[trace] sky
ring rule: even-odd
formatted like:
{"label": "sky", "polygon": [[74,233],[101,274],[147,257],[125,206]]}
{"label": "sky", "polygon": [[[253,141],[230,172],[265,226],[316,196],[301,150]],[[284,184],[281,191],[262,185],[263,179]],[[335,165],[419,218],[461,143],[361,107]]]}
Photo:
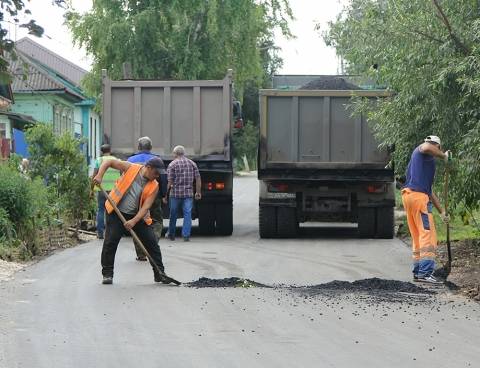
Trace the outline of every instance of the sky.
{"label": "sky", "polygon": [[[321,36],[321,32],[327,29],[328,21],[334,20],[348,0],[290,0],[290,5],[296,18],[289,27],[296,38],[288,40],[277,31],[276,42],[281,50],[280,55],[284,61],[283,67],[279,70],[278,74],[338,74],[339,61],[334,49],[326,46]],[[38,43],[87,70],[91,64],[91,58],[87,56],[85,51],[74,45],[71,36],[67,27],[63,25],[63,9],[51,5],[51,0],[30,0],[27,7],[31,10],[33,18],[46,30],[43,38],[31,37]],[[26,30],[7,23],[5,25],[10,31],[13,39],[17,40],[27,35]],[[83,12],[91,8],[92,0],[72,0],[72,4],[78,11]],[[316,31],[315,26],[319,22],[321,31]]]}

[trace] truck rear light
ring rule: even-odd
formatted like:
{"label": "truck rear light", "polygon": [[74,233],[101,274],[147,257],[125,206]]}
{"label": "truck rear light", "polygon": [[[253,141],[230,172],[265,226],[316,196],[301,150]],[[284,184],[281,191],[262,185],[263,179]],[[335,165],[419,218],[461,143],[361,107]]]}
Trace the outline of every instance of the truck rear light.
{"label": "truck rear light", "polygon": [[207,191],[218,190],[224,190],[225,188],[225,183],[223,182],[206,182],[204,185],[205,189],[209,190]]}
{"label": "truck rear light", "polygon": [[386,185],[382,184],[378,185],[369,185],[367,188],[368,193],[382,193],[386,192]]}
{"label": "truck rear light", "polygon": [[270,184],[268,188],[268,191],[271,192],[288,192],[289,188],[288,184]]}

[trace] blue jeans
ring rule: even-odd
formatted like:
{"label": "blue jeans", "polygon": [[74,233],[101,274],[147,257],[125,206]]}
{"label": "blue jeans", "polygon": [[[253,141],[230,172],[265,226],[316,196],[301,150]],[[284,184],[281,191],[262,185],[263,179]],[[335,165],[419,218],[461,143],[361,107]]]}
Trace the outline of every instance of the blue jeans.
{"label": "blue jeans", "polygon": [[104,196],[102,192],[98,192],[97,195],[97,214],[96,218],[97,230],[97,234],[103,236],[105,229],[105,207],[106,197]]}
{"label": "blue jeans", "polygon": [[177,217],[177,213],[179,205],[183,206],[182,207],[183,213],[183,218],[182,237],[190,237],[191,229],[191,221],[192,223],[191,215],[193,203],[193,197],[184,198],[180,198],[170,197],[169,205],[170,209],[170,215],[169,228],[168,232],[170,236],[175,236],[176,223]]}

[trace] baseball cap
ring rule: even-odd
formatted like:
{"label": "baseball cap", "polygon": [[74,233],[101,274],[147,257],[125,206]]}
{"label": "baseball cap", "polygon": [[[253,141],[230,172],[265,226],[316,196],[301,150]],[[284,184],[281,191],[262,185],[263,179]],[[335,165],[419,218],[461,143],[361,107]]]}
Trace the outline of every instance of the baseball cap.
{"label": "baseball cap", "polygon": [[439,137],[434,135],[430,135],[426,137],[424,141],[426,142],[437,143],[439,145],[441,145],[441,141]]}
{"label": "baseball cap", "polygon": [[159,174],[164,174],[165,172],[165,166],[162,160],[158,157],[153,157],[147,161],[145,165],[147,165],[157,170]]}

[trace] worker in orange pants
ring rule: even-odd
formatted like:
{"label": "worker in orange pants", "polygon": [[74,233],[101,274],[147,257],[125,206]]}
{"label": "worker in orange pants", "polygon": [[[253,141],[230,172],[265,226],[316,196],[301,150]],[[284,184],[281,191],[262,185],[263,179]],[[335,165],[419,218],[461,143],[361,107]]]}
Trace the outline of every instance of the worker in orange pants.
{"label": "worker in orange pants", "polygon": [[439,137],[431,135],[427,137],[422,144],[417,147],[413,152],[407,168],[406,178],[406,182],[402,190],[402,199],[405,210],[407,214],[407,220],[412,239],[413,267],[413,275],[414,281],[433,283],[439,282],[433,275],[435,267],[435,259],[437,243],[437,237],[432,213],[433,205],[439,211],[443,221],[448,223],[449,219],[443,210],[437,197],[432,191],[432,187],[435,174],[435,158],[440,158],[448,162],[451,156],[450,151],[443,152],[441,149],[441,142]]}

